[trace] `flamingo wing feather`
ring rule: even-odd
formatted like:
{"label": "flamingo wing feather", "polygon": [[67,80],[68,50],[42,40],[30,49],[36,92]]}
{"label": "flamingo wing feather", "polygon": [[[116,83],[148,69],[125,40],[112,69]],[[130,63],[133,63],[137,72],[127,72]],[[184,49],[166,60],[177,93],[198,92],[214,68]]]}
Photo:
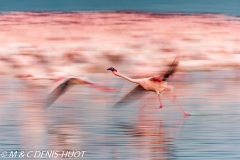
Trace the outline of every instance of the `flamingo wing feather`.
{"label": "flamingo wing feather", "polygon": [[68,90],[66,89],[69,89],[71,85],[70,82],[73,78],[68,78],[63,81],[57,86],[47,95],[46,106],[49,107],[63,94]]}
{"label": "flamingo wing feather", "polygon": [[162,80],[165,81],[174,73],[176,72],[176,69],[179,63],[179,58],[177,57],[169,67],[168,71],[163,74],[162,76]]}
{"label": "flamingo wing feather", "polygon": [[127,105],[127,103],[137,100],[145,95],[144,93],[146,93],[146,90],[142,87],[139,85],[137,86],[131,91],[127,94],[119,101],[112,107],[114,108],[119,107],[125,105]]}

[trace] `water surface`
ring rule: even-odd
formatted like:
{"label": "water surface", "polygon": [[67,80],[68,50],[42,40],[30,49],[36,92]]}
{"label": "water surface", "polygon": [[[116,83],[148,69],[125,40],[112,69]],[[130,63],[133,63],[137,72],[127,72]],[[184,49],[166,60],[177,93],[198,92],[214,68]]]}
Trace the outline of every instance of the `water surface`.
{"label": "water surface", "polygon": [[[179,101],[185,110],[194,115],[190,117],[184,117],[176,106],[171,102],[171,98],[168,93],[163,96],[164,109],[158,109],[159,106],[157,96],[153,93],[148,94],[143,98],[122,108],[112,109],[111,106],[124,94],[134,86],[124,81],[118,81],[113,77],[110,84],[112,86],[117,86],[121,89],[119,93],[103,93],[99,91],[94,91],[90,88],[86,86],[81,86],[73,88],[59,99],[54,105],[47,109],[43,107],[41,103],[45,95],[45,89],[38,89],[33,93],[21,86],[22,82],[12,79],[2,78],[1,81],[7,85],[1,85],[3,93],[1,95],[0,120],[0,151],[45,150],[65,151],[68,150],[82,150],[87,151],[84,156],[84,159],[138,159],[145,160],[174,159],[178,160],[207,159],[240,159],[240,141],[239,136],[240,130],[239,123],[240,119],[239,102],[239,85],[237,85],[239,80],[234,71],[227,71],[221,72],[208,72],[188,73],[180,82],[168,82],[174,85]],[[140,113],[139,110],[143,104],[147,105]],[[98,83],[104,83],[104,78],[99,78]]]}

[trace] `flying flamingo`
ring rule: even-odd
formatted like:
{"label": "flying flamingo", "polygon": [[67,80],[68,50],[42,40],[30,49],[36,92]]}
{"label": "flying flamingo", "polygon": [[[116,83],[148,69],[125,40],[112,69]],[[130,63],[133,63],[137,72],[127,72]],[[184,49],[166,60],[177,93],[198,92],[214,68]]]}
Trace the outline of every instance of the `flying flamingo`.
{"label": "flying flamingo", "polygon": [[[133,97],[140,96],[138,95],[143,95],[142,93],[145,91],[152,91],[157,93],[160,105],[159,109],[163,107],[162,104],[160,96],[161,96],[164,91],[173,91],[174,87],[167,84],[167,79],[175,72],[179,62],[178,58],[175,59],[175,60],[170,66],[168,70],[165,74],[161,75],[159,75],[147,78],[137,79],[133,79],[126,76],[122,74],[117,70],[115,68],[111,67],[106,70],[108,70],[112,71],[113,74],[117,76],[121,77],[133,83],[137,83],[139,85],[136,87],[130,92],[126,95],[117,103],[113,106],[117,106],[119,104],[124,103],[131,99]],[[184,111],[177,100],[177,98],[175,94],[174,97],[174,101],[176,101],[178,106],[183,114],[185,115],[183,116],[190,116],[190,114]]]}
{"label": "flying flamingo", "polygon": [[116,91],[116,89],[105,87],[92,82],[86,79],[86,78],[69,75],[65,73],[57,72],[58,73],[54,73],[49,76],[44,76],[38,77],[31,75],[27,75],[25,79],[30,80],[37,80],[44,79],[53,80],[53,84],[51,85],[50,85],[48,94],[46,102],[46,104],[48,107],[50,106],[62,95],[72,86],[75,85],[89,85],[92,87],[102,91]]}

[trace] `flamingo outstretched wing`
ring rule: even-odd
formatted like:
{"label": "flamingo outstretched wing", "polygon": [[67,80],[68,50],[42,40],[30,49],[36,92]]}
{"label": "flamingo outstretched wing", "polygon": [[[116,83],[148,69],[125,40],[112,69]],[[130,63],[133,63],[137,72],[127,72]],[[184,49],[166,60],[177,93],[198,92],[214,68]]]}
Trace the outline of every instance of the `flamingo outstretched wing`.
{"label": "flamingo outstretched wing", "polygon": [[71,80],[75,78],[67,78],[65,79],[59,83],[58,84],[51,92],[47,95],[46,106],[49,107],[63,94],[71,87],[69,86],[73,86],[70,83]]}
{"label": "flamingo outstretched wing", "polygon": [[179,63],[179,57],[176,57],[176,58],[173,62],[169,67],[168,71],[163,74],[162,76],[162,80],[165,81],[174,73],[176,72],[176,69]]}
{"label": "flamingo outstretched wing", "polygon": [[123,104],[127,105],[130,101],[131,102],[135,100],[139,100],[138,99],[145,95],[146,91],[144,88],[139,85],[137,86],[131,91],[127,94],[119,101],[112,107],[114,108],[119,107],[125,105]]}
{"label": "flamingo outstretched wing", "polygon": [[167,81],[168,78],[173,75],[176,71],[176,69],[179,63],[179,57],[178,55],[170,66],[169,64],[169,67],[167,71],[163,74],[156,76],[150,78],[150,80],[159,82],[163,81]]}

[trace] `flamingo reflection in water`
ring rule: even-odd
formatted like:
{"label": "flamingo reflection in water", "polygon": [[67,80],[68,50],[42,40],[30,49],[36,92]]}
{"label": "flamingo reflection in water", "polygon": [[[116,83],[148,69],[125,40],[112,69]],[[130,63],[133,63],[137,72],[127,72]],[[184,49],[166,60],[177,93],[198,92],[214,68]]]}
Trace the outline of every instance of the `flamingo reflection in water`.
{"label": "flamingo reflection in water", "polygon": [[[137,116],[136,122],[123,122],[115,124],[121,130],[121,134],[126,135],[131,139],[129,146],[139,146],[135,147],[129,149],[136,150],[140,159],[169,159],[170,157],[174,157],[175,151],[174,152],[175,144],[175,140],[179,138],[178,136],[183,126],[185,121],[190,116],[185,116],[181,118],[168,119],[168,117],[163,118],[159,119],[159,117],[152,112],[147,113],[143,113]],[[116,157],[121,148],[116,147],[115,152],[113,153]]]}

